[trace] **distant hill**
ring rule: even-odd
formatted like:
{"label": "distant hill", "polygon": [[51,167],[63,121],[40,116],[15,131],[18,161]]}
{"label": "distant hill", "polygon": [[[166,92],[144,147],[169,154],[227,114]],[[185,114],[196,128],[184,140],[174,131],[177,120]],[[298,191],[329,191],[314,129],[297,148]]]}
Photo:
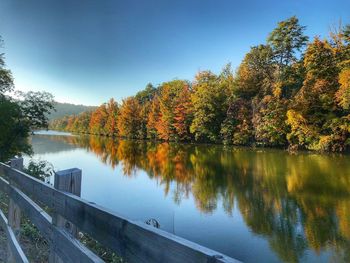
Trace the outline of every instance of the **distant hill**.
{"label": "distant hill", "polygon": [[54,105],[56,111],[52,111],[50,115],[48,116],[50,121],[51,120],[57,119],[68,115],[76,115],[85,111],[89,111],[93,110],[97,108],[96,106],[92,106],[78,105],[67,103],[63,103],[55,102]]}

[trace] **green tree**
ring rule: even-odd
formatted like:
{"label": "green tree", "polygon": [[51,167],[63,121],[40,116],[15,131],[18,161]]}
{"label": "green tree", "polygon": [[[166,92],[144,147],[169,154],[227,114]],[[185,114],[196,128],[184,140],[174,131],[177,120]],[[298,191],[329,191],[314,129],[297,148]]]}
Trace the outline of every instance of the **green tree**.
{"label": "green tree", "polygon": [[299,89],[302,83],[303,72],[303,68],[299,62],[302,57],[302,52],[308,41],[308,37],[304,35],[305,27],[300,25],[297,17],[294,16],[283,21],[279,22],[277,27],[272,31],[268,37],[267,42],[272,48],[275,67],[274,79],[275,78],[274,84],[272,87],[274,95],[279,94],[283,96],[290,96],[295,94],[295,89]]}
{"label": "green tree", "polygon": [[254,139],[254,131],[252,121],[252,103],[248,100],[240,98],[234,98],[232,102],[229,102],[228,110],[227,111],[227,115],[224,121],[221,126],[221,133],[224,144],[245,145],[249,145],[253,143]]}
{"label": "green tree", "polygon": [[223,79],[209,71],[202,71],[197,74],[193,86],[192,101],[194,113],[193,121],[189,130],[195,135],[196,140],[217,142],[220,138],[221,125],[226,116],[227,106],[227,99],[230,95],[230,91],[227,85]]}
{"label": "green tree", "polygon": [[[5,96],[3,95],[7,92],[13,91],[14,87],[12,74],[10,70],[6,69],[5,64],[4,53],[0,53],[0,92],[1,96]],[[0,47],[2,47],[2,41],[3,43],[1,36],[0,37]]]}
{"label": "green tree", "polygon": [[283,146],[287,144],[286,134],[287,134],[286,116],[287,108],[287,101],[276,97],[267,95],[259,102],[257,111],[253,118],[253,122],[255,130],[255,138],[257,143],[263,146]]}
{"label": "green tree", "polygon": [[282,69],[287,66],[290,65],[297,60],[296,55],[297,52],[301,52],[303,48],[306,44],[308,40],[308,36],[304,36],[304,32],[306,27],[299,25],[298,17],[294,16],[278,23],[278,27],[273,30],[270,34],[267,40],[268,44],[271,45],[274,55],[275,59],[277,63]]}
{"label": "green tree", "polygon": [[245,56],[243,60],[238,69],[237,74],[235,81],[235,94],[239,97],[247,99],[257,96],[263,96],[267,94],[271,94],[271,89],[274,79],[274,75],[275,67],[273,59],[273,51],[271,47],[267,45],[260,45],[258,46],[252,47],[250,51]]}
{"label": "green tree", "polygon": [[148,133],[147,128],[149,116],[152,109],[152,102],[158,91],[158,89],[154,87],[151,83],[148,83],[145,88],[145,89],[137,93],[135,97],[138,101],[141,107],[141,126],[139,132],[139,138],[140,138],[144,139],[148,137],[150,133]]}
{"label": "green tree", "polygon": [[139,103],[143,104],[147,102],[151,102],[156,94],[157,92],[157,88],[156,88],[150,83],[148,83],[145,88],[145,89],[139,92],[135,95],[135,97],[139,102]]}
{"label": "green tree", "polygon": [[31,152],[31,147],[28,141],[29,133],[33,128],[48,127],[48,120],[47,115],[52,109],[53,98],[51,94],[39,92],[18,93],[17,96],[20,99],[13,99],[9,94],[14,88],[11,72],[5,68],[4,55],[0,53],[0,137],[0,161],[4,161],[15,155],[19,155],[23,153],[30,154]]}

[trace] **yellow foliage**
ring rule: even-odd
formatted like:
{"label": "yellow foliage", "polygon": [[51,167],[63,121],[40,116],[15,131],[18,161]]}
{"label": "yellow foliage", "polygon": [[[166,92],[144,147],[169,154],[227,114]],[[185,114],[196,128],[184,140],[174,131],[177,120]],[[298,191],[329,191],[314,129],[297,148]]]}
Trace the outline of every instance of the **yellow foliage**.
{"label": "yellow foliage", "polygon": [[279,82],[275,84],[275,87],[273,91],[273,95],[277,98],[280,98],[282,94],[282,83]]}
{"label": "yellow foliage", "polygon": [[350,107],[350,68],[348,68],[343,70],[342,70],[340,74],[339,75],[339,84],[341,85],[339,89],[336,94],[336,100],[339,106],[340,106],[344,109],[349,109]]}

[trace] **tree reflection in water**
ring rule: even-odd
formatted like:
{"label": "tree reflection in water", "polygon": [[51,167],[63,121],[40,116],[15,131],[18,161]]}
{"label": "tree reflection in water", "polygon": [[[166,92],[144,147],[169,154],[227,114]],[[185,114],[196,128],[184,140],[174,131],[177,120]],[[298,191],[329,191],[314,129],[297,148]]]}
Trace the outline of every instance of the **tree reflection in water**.
{"label": "tree reflection in water", "polygon": [[[115,140],[108,138],[89,136],[50,136],[50,141],[65,142],[68,150],[75,147],[82,147],[98,156],[102,162],[114,167],[120,164],[125,176],[137,176],[136,170],[143,169],[149,176],[163,186],[165,195],[169,195],[170,184],[176,184],[173,199],[175,203],[180,203],[192,193],[197,207],[202,213],[212,213],[222,201],[224,210],[231,215],[235,202],[247,225],[253,233],[264,237],[281,260],[285,262],[300,262],[308,248],[318,253],[331,250],[333,262],[350,262],[350,157],[343,155],[326,155],[302,153],[293,155],[277,150],[255,150],[209,145],[201,145]],[[45,140],[45,136],[36,136],[32,139]],[[55,151],[54,145],[51,150]]]}

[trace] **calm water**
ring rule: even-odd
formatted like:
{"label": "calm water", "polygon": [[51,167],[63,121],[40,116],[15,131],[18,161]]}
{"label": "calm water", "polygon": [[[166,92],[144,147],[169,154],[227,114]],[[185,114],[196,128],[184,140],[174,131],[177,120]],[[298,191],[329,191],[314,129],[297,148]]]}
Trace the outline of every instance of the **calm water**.
{"label": "calm water", "polygon": [[291,155],[284,151],[276,150],[254,150],[219,146],[155,143],[135,141],[114,141],[107,138],[47,134],[44,133],[31,137],[36,159],[40,158],[51,162],[57,170],[77,167],[83,169],[82,197],[111,209],[133,220],[144,221],[151,218],[156,218],[163,229],[246,262],[350,262],[350,156],[338,155],[325,155],[301,153],[297,155]]}

